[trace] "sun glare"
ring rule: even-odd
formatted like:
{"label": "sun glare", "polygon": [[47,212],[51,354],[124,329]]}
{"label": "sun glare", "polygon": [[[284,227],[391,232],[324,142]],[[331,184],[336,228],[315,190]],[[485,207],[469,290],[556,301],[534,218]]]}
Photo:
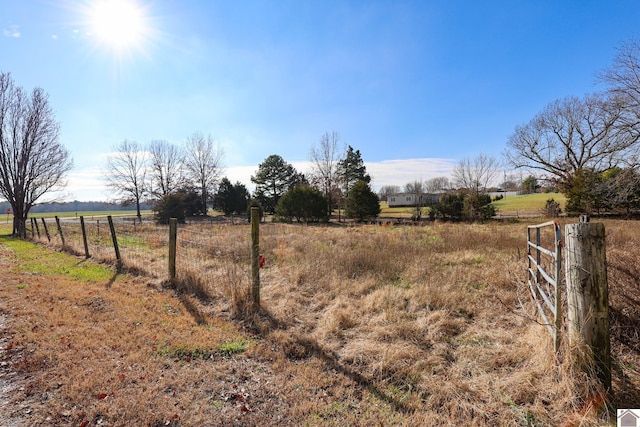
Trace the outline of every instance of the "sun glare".
{"label": "sun glare", "polygon": [[145,10],[133,0],[95,0],[91,5],[89,12],[89,24],[91,33],[96,37],[98,42],[118,52],[128,50],[143,49],[150,30],[148,26]]}

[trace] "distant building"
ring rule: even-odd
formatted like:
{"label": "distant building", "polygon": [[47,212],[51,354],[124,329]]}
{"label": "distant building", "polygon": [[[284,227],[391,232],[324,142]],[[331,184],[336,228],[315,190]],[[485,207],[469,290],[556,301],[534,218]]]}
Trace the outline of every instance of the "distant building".
{"label": "distant building", "polygon": [[428,206],[439,202],[441,194],[433,193],[423,193],[419,195],[412,193],[400,193],[398,194],[389,195],[387,200],[389,208],[390,207]]}

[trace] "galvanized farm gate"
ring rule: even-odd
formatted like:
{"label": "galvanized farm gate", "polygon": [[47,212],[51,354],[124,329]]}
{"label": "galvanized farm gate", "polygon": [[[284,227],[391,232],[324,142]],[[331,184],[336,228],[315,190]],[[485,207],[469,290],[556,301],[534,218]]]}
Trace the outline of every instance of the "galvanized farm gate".
{"label": "galvanized farm gate", "polygon": [[[532,297],[537,306],[538,311],[554,341],[554,348],[557,353],[560,345],[560,333],[562,320],[561,303],[561,271],[562,265],[561,246],[562,236],[560,225],[556,222],[551,221],[542,224],[527,226],[527,233],[528,283]],[[547,231],[545,243],[541,242],[543,237],[542,232],[551,229],[553,233],[550,240]],[[553,323],[548,319],[553,318]]]}

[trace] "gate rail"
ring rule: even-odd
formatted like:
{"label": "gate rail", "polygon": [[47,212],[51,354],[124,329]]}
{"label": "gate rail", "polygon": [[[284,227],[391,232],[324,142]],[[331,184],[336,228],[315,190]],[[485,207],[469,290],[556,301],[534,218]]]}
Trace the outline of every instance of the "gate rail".
{"label": "gate rail", "polygon": [[[528,283],[532,297],[537,306],[538,311],[554,341],[554,351],[559,351],[561,323],[562,319],[561,306],[561,278],[562,258],[561,254],[562,248],[562,236],[560,225],[556,222],[552,221],[537,225],[527,226]],[[554,236],[553,248],[545,248],[541,242],[541,230],[553,227]],[[553,323],[548,319],[553,316]]]}

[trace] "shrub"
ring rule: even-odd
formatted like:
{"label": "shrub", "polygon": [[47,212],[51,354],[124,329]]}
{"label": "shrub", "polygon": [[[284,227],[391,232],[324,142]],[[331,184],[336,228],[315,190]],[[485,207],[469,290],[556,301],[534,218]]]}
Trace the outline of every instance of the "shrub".
{"label": "shrub", "polygon": [[551,198],[547,200],[545,205],[544,212],[547,217],[558,217],[562,211],[561,207],[560,209],[560,204],[557,202],[552,198]]}
{"label": "shrub", "polygon": [[328,204],[326,199],[320,191],[307,185],[298,185],[283,195],[279,200],[276,206],[275,211],[278,220],[290,222],[294,219],[298,222],[318,222],[327,220]]}
{"label": "shrub", "polygon": [[378,195],[372,191],[368,183],[363,180],[359,181],[351,188],[345,201],[345,215],[349,218],[354,218],[361,222],[369,218],[374,218],[378,216],[381,210]]}
{"label": "shrub", "polygon": [[183,198],[178,194],[170,194],[162,197],[155,205],[155,220],[160,224],[168,224],[170,218],[177,218],[179,223],[184,223],[186,218],[185,205]]}
{"label": "shrub", "polygon": [[437,202],[430,210],[430,218],[435,219],[477,221],[484,221],[491,218],[495,215],[495,208],[491,203],[491,197],[487,194],[477,194],[472,192],[462,191],[443,194],[438,204]]}

